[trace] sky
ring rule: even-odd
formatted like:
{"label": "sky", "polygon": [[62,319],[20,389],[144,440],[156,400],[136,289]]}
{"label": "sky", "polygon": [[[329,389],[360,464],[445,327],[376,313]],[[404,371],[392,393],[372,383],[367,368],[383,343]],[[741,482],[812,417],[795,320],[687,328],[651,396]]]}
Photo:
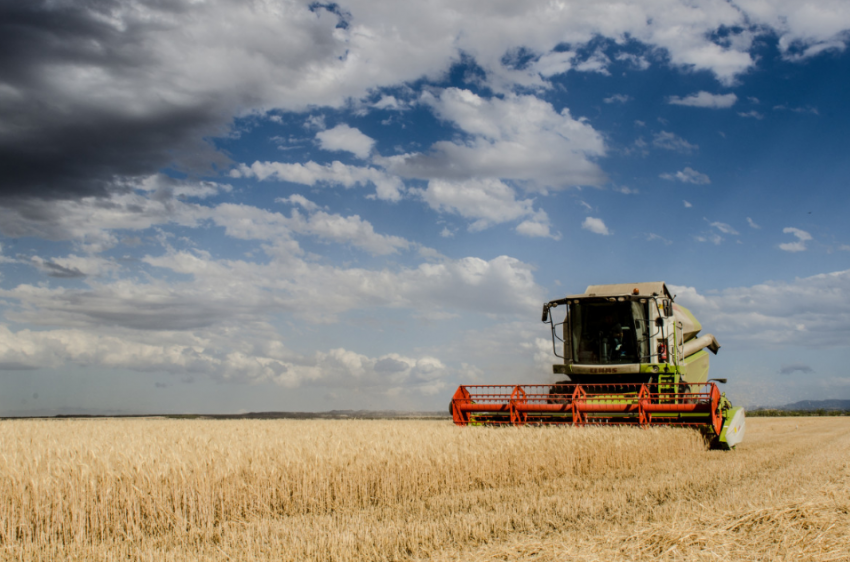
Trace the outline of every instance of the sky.
{"label": "sky", "polygon": [[748,0],[733,1],[627,0],[377,2],[227,1],[0,0],[0,416],[342,410],[444,410],[458,384],[551,382],[554,357],[548,326],[540,322],[541,304],[596,284],[664,281],[723,347],[712,361],[711,376],[730,379],[724,389],[735,404],[769,407],[805,399],[850,399],[850,189],[850,107],[850,4],[838,1]]}

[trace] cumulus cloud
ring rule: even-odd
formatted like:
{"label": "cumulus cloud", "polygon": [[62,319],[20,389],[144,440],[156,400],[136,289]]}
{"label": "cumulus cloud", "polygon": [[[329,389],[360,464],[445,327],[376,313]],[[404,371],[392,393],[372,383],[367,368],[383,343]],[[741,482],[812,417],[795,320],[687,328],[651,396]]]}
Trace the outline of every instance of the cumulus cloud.
{"label": "cumulus cloud", "polygon": [[645,56],[635,55],[637,54],[624,52],[618,54],[615,58],[617,60],[629,63],[631,67],[640,70],[645,70],[652,66]]}
{"label": "cumulus cloud", "polygon": [[97,253],[113,247],[121,241],[114,231],[123,230],[140,231],[165,223],[188,227],[197,227],[207,218],[208,208],[190,199],[203,198],[214,192],[228,191],[229,187],[209,182],[193,187],[187,182],[179,182],[158,174],[130,182],[122,182],[122,191],[107,198],[90,196],[74,200],[25,200],[14,206],[0,206],[0,233],[12,237],[31,236],[54,241],[67,240],[75,242],[83,251]]}
{"label": "cumulus cloud", "polygon": [[773,281],[751,286],[730,288],[714,293],[701,293],[692,287],[670,286],[672,292],[678,295],[676,300],[690,309],[722,341],[722,337],[733,337],[752,346],[764,347],[793,346],[818,348],[845,347],[850,335],[850,270],[794,279],[789,282]]}
{"label": "cumulus cloud", "polygon": [[[391,8],[364,0],[351,0],[339,11],[330,5],[284,0],[278,3],[117,1],[59,3],[38,0],[0,4],[5,53],[15,53],[0,60],[0,75],[5,76],[0,107],[0,160],[6,165],[0,195],[17,201],[24,197],[77,197],[104,194],[120,178],[150,175],[166,166],[205,171],[228,160],[203,139],[227,135],[235,117],[274,110],[302,111],[310,107],[342,107],[384,87],[440,78],[463,53],[481,67],[490,86],[500,92],[516,91],[516,87],[546,87],[546,78],[573,68],[607,73],[607,55],[597,49],[582,59],[576,53],[602,36],[620,44],[626,37],[650,49],[661,50],[675,68],[712,71],[721,83],[729,84],[756,63],[749,52],[754,40],[765,33],[776,36],[786,59],[808,58],[829,49],[844,49],[850,14],[842,3],[755,2],[695,4],[673,0],[639,4],[617,0],[582,2],[467,5],[452,2]],[[572,183],[595,183],[601,174],[577,155],[570,167]],[[529,51],[534,62],[525,67],[504,62],[506,52]],[[647,66],[647,59],[623,48],[614,58]],[[598,141],[578,152],[592,158],[598,151]],[[716,98],[697,93],[695,103]],[[728,31],[720,41],[714,35],[722,29]]]}
{"label": "cumulus cloud", "polygon": [[318,132],[315,137],[319,142],[321,148],[328,151],[347,151],[362,159],[367,158],[375,144],[375,140],[362,133],[360,130],[351,127],[345,124],[340,124],[333,128]]}
{"label": "cumulus cloud", "polygon": [[286,203],[299,206],[310,212],[318,210],[320,208],[317,204],[298,194],[294,194],[285,198],[278,198],[274,201],[281,203]]}
{"label": "cumulus cloud", "polygon": [[528,218],[516,228],[519,233],[528,236],[550,236],[548,215],[542,210],[535,211],[532,199],[517,200],[515,191],[511,187],[496,179],[481,179],[458,182],[439,180],[430,180],[427,189],[418,192],[433,210],[457,214],[473,221],[469,226],[470,231],[480,231],[496,224]]}
{"label": "cumulus cloud", "polygon": [[591,232],[598,234],[605,235],[609,235],[610,233],[607,227],[602,219],[598,218],[590,217],[586,217],[582,224],[582,228]]}
{"label": "cumulus cloud", "polygon": [[690,183],[700,185],[710,184],[710,178],[705,174],[699,172],[689,167],[684,168],[684,169],[673,174],[668,173],[664,173],[659,176],[663,179],[671,180],[677,180],[686,183]]}
{"label": "cumulus cloud", "polygon": [[533,217],[520,223],[515,229],[518,234],[529,237],[547,237],[556,240],[560,240],[561,234],[559,233],[553,234],[550,230],[549,218],[545,211],[540,210],[535,213]]}
{"label": "cumulus cloud", "polygon": [[215,379],[254,383],[268,381],[292,388],[308,385],[367,390],[371,387],[394,388],[405,387],[428,395],[445,388],[444,378],[451,372],[439,359],[426,355],[411,357],[394,353],[371,357],[341,348],[307,354],[297,354],[281,345],[272,333],[258,333],[253,341],[234,341],[221,332],[211,331],[195,334],[160,332],[143,336],[122,329],[119,336],[76,329],[26,330],[12,331],[8,326],[0,324],[0,370],[21,370],[72,365],[136,370],[144,372],[157,371],[179,374],[204,375]]}
{"label": "cumulus cloud", "polygon": [[265,262],[238,260],[216,260],[204,251],[171,251],[142,259],[155,271],[177,274],[186,280],[166,282],[158,277],[144,281],[122,278],[111,280],[86,278],[86,289],[21,284],[13,289],[0,290],[0,297],[17,301],[20,305],[19,310],[7,309],[6,317],[14,321],[44,326],[86,327],[92,329],[112,326],[136,330],[195,330],[224,325],[246,325],[268,321],[271,315],[290,314],[312,322],[332,322],[347,311],[363,309],[409,309],[414,311],[461,310],[479,313],[493,313],[492,302],[499,302],[499,313],[507,314],[531,312],[542,297],[530,266],[505,255],[488,261],[472,257],[411,266],[372,270],[319,264],[299,257],[286,248],[270,245],[265,250],[270,258]]}
{"label": "cumulus cloud", "polygon": [[314,236],[323,241],[352,245],[375,255],[385,255],[397,253],[398,249],[408,249],[412,243],[401,237],[376,233],[370,222],[362,220],[358,215],[344,216],[315,210],[306,217],[293,208],[289,217],[252,206],[225,203],[210,210],[208,218],[216,224],[225,228],[226,234],[236,238],[251,240],[264,240],[280,242],[295,234]]}
{"label": "cumulus cloud", "polygon": [[570,51],[552,51],[541,56],[534,64],[534,68],[540,75],[548,78],[558,74],[562,74],[573,68],[573,62],[577,53]]}
{"label": "cumulus cloud", "polygon": [[230,171],[231,177],[254,177],[260,180],[273,179],[312,186],[317,185],[340,185],[347,188],[371,184],[375,186],[375,196],[380,199],[392,201],[400,201],[404,186],[400,179],[374,167],[363,167],[347,165],[337,161],[327,165],[323,165],[310,161],[305,164],[297,163],[263,162],[256,161],[250,166],[242,164]]}
{"label": "cumulus cloud", "polygon": [[733,93],[725,94],[714,94],[704,91],[699,92],[685,97],[672,96],[668,98],[668,104],[696,107],[717,109],[722,108],[728,108],[735,104],[737,100],[737,96]]}
{"label": "cumulus cloud", "polygon": [[426,190],[421,191],[421,196],[433,210],[457,214],[474,220],[468,228],[472,231],[479,231],[495,224],[512,221],[534,213],[533,199],[517,200],[513,189],[501,181],[494,179],[483,179],[458,182],[431,179]]}
{"label": "cumulus cloud", "polygon": [[251,206],[228,203],[212,206],[186,201],[167,191],[141,189],[114,195],[108,199],[89,197],[77,200],[62,200],[27,204],[9,208],[0,207],[0,232],[9,236],[36,236],[53,240],[71,240],[84,251],[97,253],[113,247],[121,241],[115,230],[143,231],[159,225],[174,225],[193,228],[212,223],[224,228],[227,235],[240,239],[273,241],[278,244],[290,243],[294,249],[299,246],[293,239],[295,235],[312,236],[324,241],[350,245],[376,255],[387,255],[410,247],[411,243],[404,238],[376,233],[371,224],[357,215],[347,216],[318,211],[302,196],[294,196],[288,200],[303,205],[311,213],[306,218],[294,209],[289,216]]}
{"label": "cumulus cloud", "polygon": [[788,252],[799,252],[807,250],[806,242],[811,241],[812,237],[808,232],[792,227],[787,227],[783,229],[783,233],[794,235],[798,241],[779,244],[779,248]]}
{"label": "cumulus cloud", "polygon": [[557,113],[550,104],[534,96],[509,94],[502,98],[483,98],[468,90],[449,88],[435,95],[425,92],[421,102],[430,107],[438,117],[457,126],[468,137],[462,141],[440,141],[433,144],[429,152],[404,154],[375,160],[393,174],[413,178],[459,181],[484,177],[521,182],[526,189],[541,189],[585,185],[601,185],[607,178],[593,159],[605,155],[605,146],[602,136],[583,120],[573,119],[567,108]]}

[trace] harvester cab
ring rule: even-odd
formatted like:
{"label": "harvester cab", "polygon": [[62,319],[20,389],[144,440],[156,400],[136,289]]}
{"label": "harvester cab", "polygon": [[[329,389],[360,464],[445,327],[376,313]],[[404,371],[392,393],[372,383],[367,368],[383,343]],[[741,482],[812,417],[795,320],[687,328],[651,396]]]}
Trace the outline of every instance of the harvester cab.
{"label": "harvester cab", "polygon": [[699,428],[716,448],[732,448],[743,439],[745,416],[743,408],[734,408],[715,383],[726,383],[725,379],[708,379],[710,351],[716,355],[720,346],[712,334],[699,335],[702,326],[689,310],[675,303],[664,282],[647,283],[589,286],[585,293],[547,302],[543,306],[542,320],[550,325],[555,356],[562,360],[552,366],[558,381],[549,385],[513,385],[461,386],[454,396],[451,407],[454,421],[459,424],[629,424],[687,426]]}

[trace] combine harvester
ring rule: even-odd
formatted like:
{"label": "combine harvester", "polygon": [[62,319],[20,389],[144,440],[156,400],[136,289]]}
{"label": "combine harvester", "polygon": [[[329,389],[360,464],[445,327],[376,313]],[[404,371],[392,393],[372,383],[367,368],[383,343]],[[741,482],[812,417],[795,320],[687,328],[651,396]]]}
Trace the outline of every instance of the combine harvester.
{"label": "combine harvester", "polygon": [[[702,326],[686,308],[677,305],[663,282],[589,286],[585,293],[551,301],[543,305],[542,320],[550,324],[555,355],[564,361],[553,366],[554,374],[564,381],[542,385],[465,385],[458,388],[449,407],[456,425],[531,424],[613,425],[618,424],[681,426],[700,429],[715,448],[732,449],[744,438],[745,409],[733,406],[715,383],[725,383],[727,379],[708,379],[709,350],[716,354],[720,346],[712,334],[698,335]],[[555,323],[551,310],[561,306],[566,308],[563,321]]]}

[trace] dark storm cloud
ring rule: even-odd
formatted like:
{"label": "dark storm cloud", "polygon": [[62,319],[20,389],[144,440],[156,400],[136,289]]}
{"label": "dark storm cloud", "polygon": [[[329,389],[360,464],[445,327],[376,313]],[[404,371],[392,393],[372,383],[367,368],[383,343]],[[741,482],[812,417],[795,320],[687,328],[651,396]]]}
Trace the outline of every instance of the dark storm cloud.
{"label": "dark storm cloud", "polygon": [[[153,173],[167,164],[192,168],[200,164],[225,160],[200,139],[223,130],[230,116],[221,112],[215,100],[199,99],[179,105],[144,92],[157,68],[145,39],[156,25],[126,19],[117,24],[113,16],[123,5],[109,0],[63,2],[0,0],[0,189],[0,198],[8,200],[32,198],[63,198],[105,194],[116,177]],[[156,10],[180,11],[181,2],[157,4]],[[92,76],[102,77],[102,88],[86,91]],[[81,87],[78,78],[85,75],[89,81]]]}

